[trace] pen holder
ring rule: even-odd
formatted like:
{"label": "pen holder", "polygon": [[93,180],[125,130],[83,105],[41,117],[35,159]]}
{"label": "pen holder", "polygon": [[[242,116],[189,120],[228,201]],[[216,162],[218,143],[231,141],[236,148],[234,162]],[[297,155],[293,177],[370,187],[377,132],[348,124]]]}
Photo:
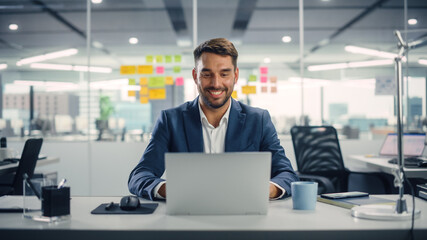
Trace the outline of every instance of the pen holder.
{"label": "pen holder", "polygon": [[70,187],[63,187],[58,189],[57,186],[47,186],[42,188],[42,208],[43,216],[48,217],[62,216],[70,214]]}

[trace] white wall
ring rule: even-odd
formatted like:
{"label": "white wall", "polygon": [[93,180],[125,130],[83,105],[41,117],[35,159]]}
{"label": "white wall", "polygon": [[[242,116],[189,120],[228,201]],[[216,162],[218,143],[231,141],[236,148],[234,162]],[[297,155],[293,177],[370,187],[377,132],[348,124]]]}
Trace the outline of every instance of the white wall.
{"label": "white wall", "polygon": [[[62,142],[44,141],[42,148],[41,153],[50,156],[58,156],[61,162],[37,168],[36,171],[40,172],[58,171],[58,179],[66,178],[71,189],[72,196],[121,196],[129,194],[127,183],[128,177],[130,172],[138,162],[142,154],[146,147],[147,143],[139,142]],[[376,140],[372,141],[364,140],[344,140],[340,142],[346,166],[348,161],[345,156],[352,154],[361,154],[378,153],[382,140]],[[287,155],[291,160],[292,165],[296,168],[293,147],[290,139],[283,139],[281,142],[285,149]],[[13,149],[22,150],[23,146],[23,142],[9,142],[8,146]]]}

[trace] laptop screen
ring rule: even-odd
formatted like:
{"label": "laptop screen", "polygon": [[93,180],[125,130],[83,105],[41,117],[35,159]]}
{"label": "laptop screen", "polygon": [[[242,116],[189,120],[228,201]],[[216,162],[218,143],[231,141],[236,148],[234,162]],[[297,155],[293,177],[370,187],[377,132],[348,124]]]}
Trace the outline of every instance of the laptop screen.
{"label": "laptop screen", "polygon": [[[425,144],[425,133],[404,133],[403,140],[404,156],[422,156]],[[382,146],[379,154],[385,156],[398,156],[397,149],[397,133],[389,133],[386,138]]]}

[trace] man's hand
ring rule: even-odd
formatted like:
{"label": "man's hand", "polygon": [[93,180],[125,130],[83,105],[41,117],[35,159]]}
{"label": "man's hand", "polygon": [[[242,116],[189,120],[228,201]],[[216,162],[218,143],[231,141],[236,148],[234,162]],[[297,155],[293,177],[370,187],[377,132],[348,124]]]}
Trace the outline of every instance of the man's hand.
{"label": "man's hand", "polygon": [[269,193],[269,198],[271,199],[276,198],[282,194],[282,190],[281,190],[273,184],[271,183],[270,182]]}
{"label": "man's hand", "polygon": [[[158,191],[159,195],[160,195],[165,198],[166,198],[166,183],[164,183],[159,189]],[[270,186],[270,190],[271,192],[271,188]]]}

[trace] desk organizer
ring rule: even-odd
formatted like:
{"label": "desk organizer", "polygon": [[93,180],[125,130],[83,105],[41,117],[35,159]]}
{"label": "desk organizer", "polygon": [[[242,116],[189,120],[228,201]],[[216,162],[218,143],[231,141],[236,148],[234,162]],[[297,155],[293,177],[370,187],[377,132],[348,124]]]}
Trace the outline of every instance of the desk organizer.
{"label": "desk organizer", "polygon": [[48,217],[62,216],[70,214],[70,187],[63,187],[58,189],[57,186],[48,186],[46,187],[42,187],[42,208],[43,216]]}

